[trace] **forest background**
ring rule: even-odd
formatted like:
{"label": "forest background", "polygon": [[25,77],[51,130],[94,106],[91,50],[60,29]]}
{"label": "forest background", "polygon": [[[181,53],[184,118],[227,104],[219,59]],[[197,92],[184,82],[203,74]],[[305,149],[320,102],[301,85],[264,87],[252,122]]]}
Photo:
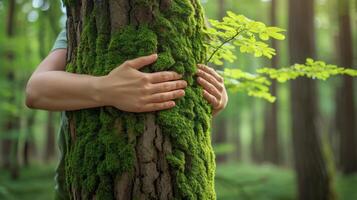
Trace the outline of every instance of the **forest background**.
{"label": "forest background", "polygon": [[[24,105],[25,85],[30,75],[42,59],[48,54],[58,34],[65,26],[65,11],[60,1],[40,0],[0,0],[0,199],[52,199],[54,192],[54,172],[59,156],[56,140],[60,121],[59,113],[30,110]],[[217,168],[216,177],[216,190],[218,199],[227,200],[231,199],[278,200],[296,199],[298,195],[297,168],[294,163],[300,159],[307,162],[314,159],[308,152],[315,151],[307,146],[295,147],[310,141],[309,137],[302,137],[304,141],[296,144],[291,121],[298,120],[291,109],[295,100],[293,93],[300,94],[288,83],[273,83],[271,91],[278,98],[274,104],[248,95],[244,92],[236,91],[229,91],[229,103],[226,110],[213,119],[212,142],[216,155]],[[295,25],[301,27],[312,22],[315,31],[313,41],[316,51],[311,57],[344,67],[357,69],[357,0],[315,0],[313,4],[300,5],[307,8],[313,6],[314,16],[311,22],[301,21],[296,24],[292,19],[301,17],[298,13],[290,11],[288,6],[300,0],[201,0],[207,18],[221,20],[229,10],[269,25],[277,26],[287,30],[287,40],[272,43],[278,54],[271,60],[238,53],[236,62],[223,64],[225,68],[241,69],[253,73],[261,67],[284,67],[292,65],[291,44],[304,43],[306,39],[290,32]],[[324,81],[315,81],[317,89],[312,98],[316,103],[318,113],[312,123],[316,125],[318,139],[320,143],[320,149],[323,153],[324,167],[329,173],[335,198],[345,200],[357,200],[357,123],[356,119],[357,103],[356,80],[340,76]],[[294,155],[294,149],[304,149],[301,157]],[[310,106],[306,106],[304,112],[309,113]],[[220,70],[220,66],[213,66]]]}

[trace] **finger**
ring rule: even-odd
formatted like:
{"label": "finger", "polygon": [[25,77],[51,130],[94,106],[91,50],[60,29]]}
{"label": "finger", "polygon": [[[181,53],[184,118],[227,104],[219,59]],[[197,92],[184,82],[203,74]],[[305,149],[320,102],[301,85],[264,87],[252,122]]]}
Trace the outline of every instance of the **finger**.
{"label": "finger", "polygon": [[171,91],[179,89],[183,89],[187,87],[187,82],[183,80],[180,80],[176,81],[170,81],[161,83],[153,84],[153,86],[151,90],[150,91],[152,94],[157,93],[159,93]]}
{"label": "finger", "polygon": [[215,70],[207,66],[202,64],[198,64],[198,67],[202,70],[210,74],[214,77],[215,77],[218,82],[223,83],[224,80],[223,79]]}
{"label": "finger", "polygon": [[151,64],[157,60],[157,54],[151,54],[153,55],[139,57],[131,60],[126,61],[124,64],[125,65],[133,68],[138,70],[147,65]]}
{"label": "finger", "polygon": [[154,103],[165,102],[171,100],[177,99],[183,97],[185,94],[184,90],[176,90],[174,91],[167,92],[163,93],[160,93],[154,94],[150,96],[147,98],[147,102]]}
{"label": "finger", "polygon": [[140,111],[141,112],[149,112],[162,110],[169,109],[175,106],[176,105],[174,101],[167,101],[169,102],[155,103],[151,103],[144,106],[143,107]]}
{"label": "finger", "polygon": [[211,104],[214,109],[217,109],[219,107],[220,103],[220,101],[218,101],[215,97],[205,90],[204,89],[203,94],[204,98]]}
{"label": "finger", "polygon": [[151,83],[157,83],[169,81],[181,79],[182,77],[183,76],[175,72],[169,71],[162,71],[164,72],[160,72],[150,73],[149,76]]}
{"label": "finger", "polygon": [[200,85],[207,91],[212,95],[216,97],[219,101],[221,98],[221,94],[216,87],[215,87],[210,83],[204,79],[200,77],[198,77],[197,80]]}
{"label": "finger", "polygon": [[218,82],[218,80],[217,79],[213,77],[214,76],[202,70],[198,69],[197,74],[200,78],[201,77],[213,85],[218,89],[218,91],[222,92],[224,88],[223,87],[222,83]]}

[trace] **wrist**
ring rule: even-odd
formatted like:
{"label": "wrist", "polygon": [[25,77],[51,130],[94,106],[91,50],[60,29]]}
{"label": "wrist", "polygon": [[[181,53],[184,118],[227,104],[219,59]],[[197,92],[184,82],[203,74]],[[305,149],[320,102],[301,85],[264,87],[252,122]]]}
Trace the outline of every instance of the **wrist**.
{"label": "wrist", "polygon": [[105,88],[104,84],[105,82],[106,76],[93,76],[93,77],[90,82],[91,82],[91,95],[92,99],[98,107],[100,107],[108,105],[108,102],[105,102],[105,97],[104,99],[105,93]]}

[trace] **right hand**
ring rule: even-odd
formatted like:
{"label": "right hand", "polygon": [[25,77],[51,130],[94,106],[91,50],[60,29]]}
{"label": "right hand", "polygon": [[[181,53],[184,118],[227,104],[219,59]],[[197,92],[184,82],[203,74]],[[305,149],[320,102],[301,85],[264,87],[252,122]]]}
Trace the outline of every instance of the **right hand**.
{"label": "right hand", "polygon": [[174,100],[184,96],[185,92],[184,90],[187,86],[187,81],[180,80],[183,76],[175,72],[166,71],[151,73],[145,73],[138,70],[158,60],[157,59],[157,54],[151,54],[153,55],[141,57],[127,61],[111,71],[108,75],[100,77],[97,82],[97,86],[99,91],[99,101],[106,106],[113,106],[120,110],[131,112],[148,112],[162,110],[171,108],[175,106],[175,102]]}

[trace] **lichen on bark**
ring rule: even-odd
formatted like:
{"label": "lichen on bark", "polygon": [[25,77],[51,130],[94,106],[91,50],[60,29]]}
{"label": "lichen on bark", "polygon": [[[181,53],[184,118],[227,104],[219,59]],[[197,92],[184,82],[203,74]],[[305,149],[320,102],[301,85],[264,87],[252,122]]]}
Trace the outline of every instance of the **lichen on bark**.
{"label": "lichen on bark", "polygon": [[178,100],[175,108],[163,111],[139,114],[124,112],[111,107],[105,107],[67,112],[69,127],[67,133],[64,176],[66,181],[65,187],[70,199],[206,199],[215,199],[214,182],[215,164],[210,135],[211,108],[203,98],[201,89],[195,80],[196,64],[203,63],[206,57],[206,50],[203,43],[206,38],[203,32],[204,27],[203,10],[198,0],[82,0],[78,1],[66,0],[68,19],[67,25],[68,37],[68,58],[67,71],[83,74],[104,75],[125,61],[140,56],[158,53],[159,57],[155,64],[145,67],[143,71],[150,72],[170,70],[180,73],[188,83],[185,97]]}

